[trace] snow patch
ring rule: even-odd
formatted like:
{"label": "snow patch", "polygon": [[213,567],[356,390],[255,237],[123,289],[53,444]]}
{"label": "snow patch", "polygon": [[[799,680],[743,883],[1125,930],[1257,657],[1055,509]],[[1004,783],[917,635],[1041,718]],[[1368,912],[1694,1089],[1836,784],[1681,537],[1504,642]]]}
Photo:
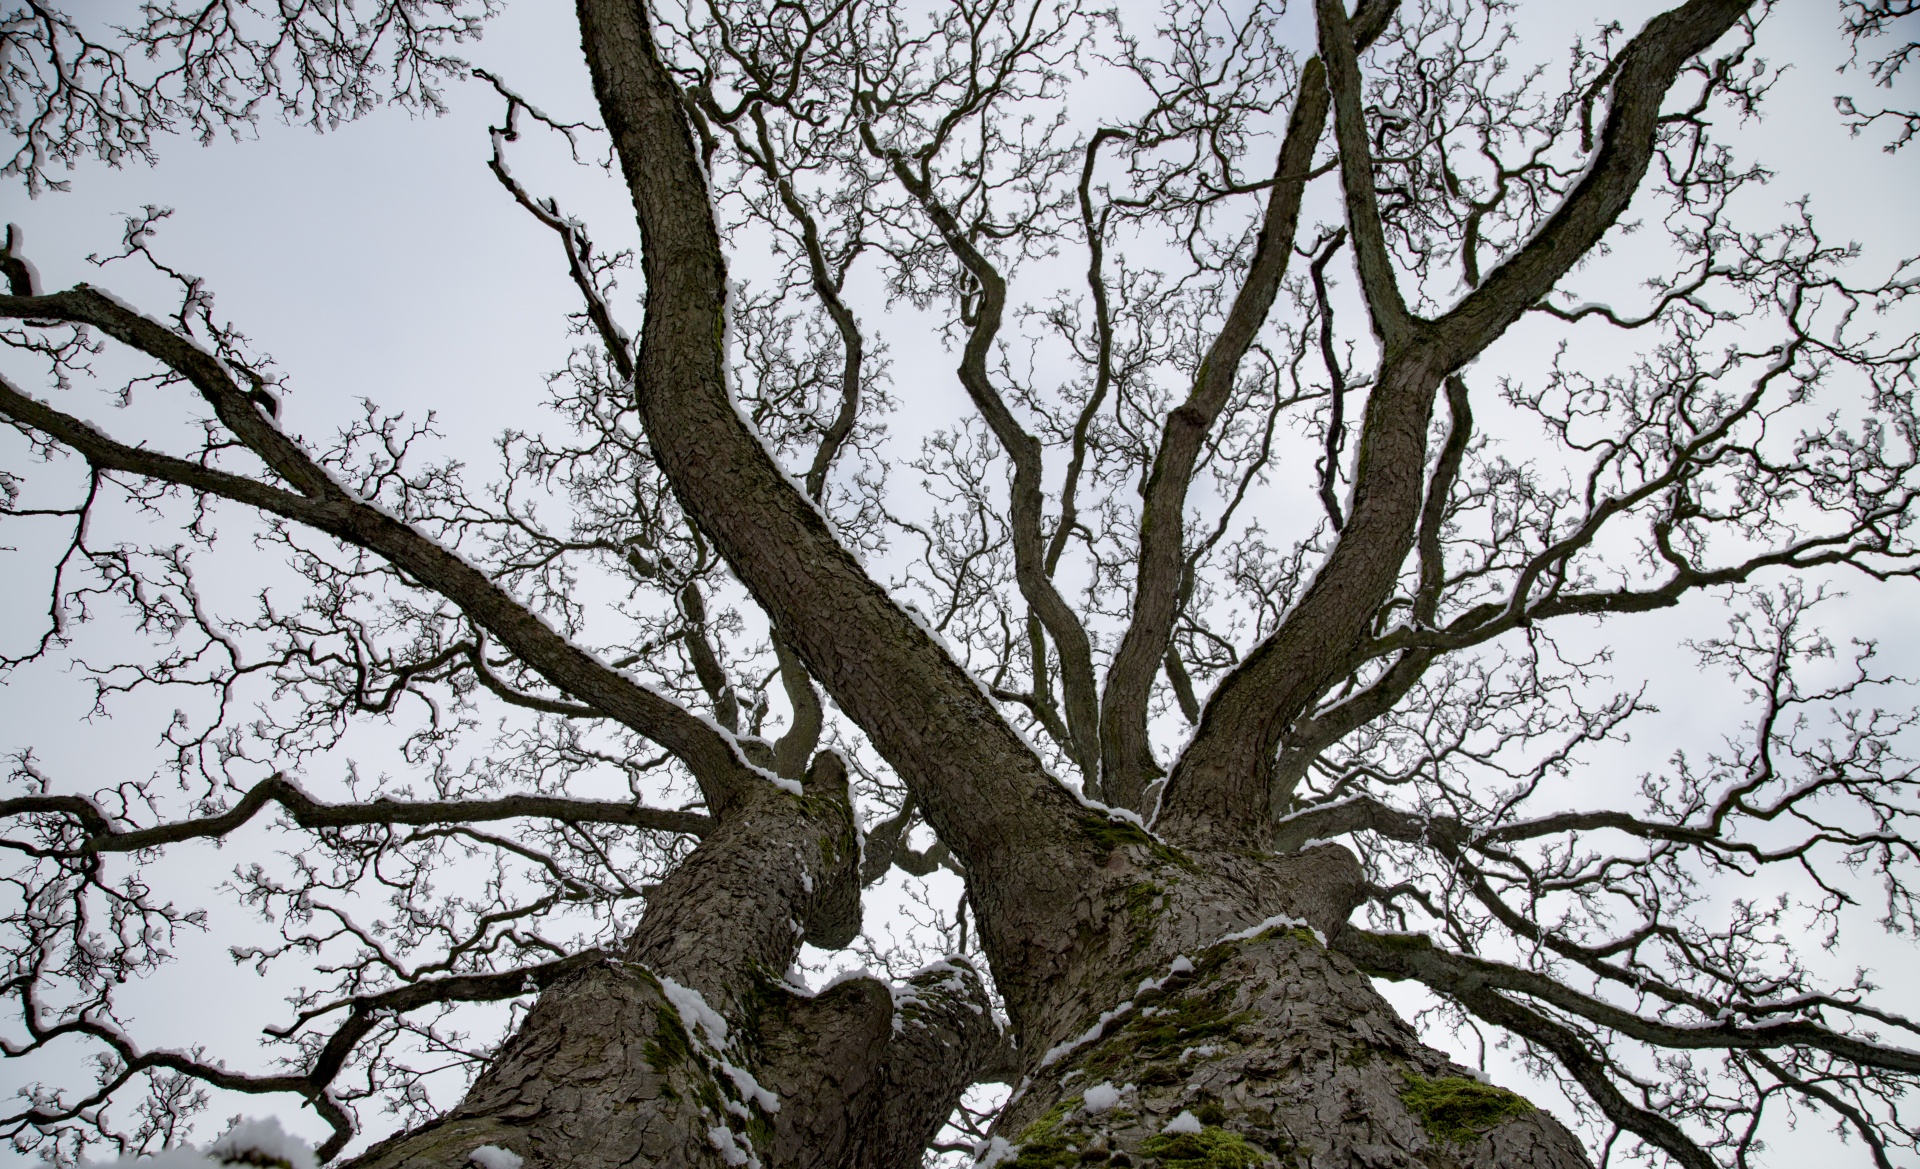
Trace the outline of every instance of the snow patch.
{"label": "snow patch", "polygon": [[709,1006],[699,992],[684,986],[663,975],[656,975],[665,995],[687,1025],[689,1031],[698,1039],[698,1033],[693,1030],[696,1026],[705,1031],[708,1045],[715,1049],[725,1048],[728,1043],[729,1028],[723,1017]]}
{"label": "snow patch", "polygon": [[489,1144],[477,1147],[470,1152],[468,1159],[484,1169],[521,1169],[523,1158],[510,1150],[494,1145]]}
{"label": "snow patch", "polygon": [[1125,1089],[1115,1087],[1109,1082],[1104,1082],[1088,1088],[1083,1095],[1084,1108],[1088,1114],[1095,1115],[1108,1111],[1118,1104]]}
{"label": "snow patch", "polygon": [[909,1007],[925,1007],[925,1000],[919,995],[917,987],[910,983],[897,983],[888,985],[892,1001],[892,1030],[895,1035],[902,1034],[907,1022],[905,1012]]}
{"label": "snow patch", "polygon": [[1015,1157],[1018,1150],[1003,1138],[996,1136],[980,1143],[975,1150],[976,1159],[974,1169],[989,1169]]}
{"label": "snow patch", "polygon": [[1079,1036],[1056,1045],[1043,1054],[1040,1063],[1041,1068],[1049,1066],[1074,1050],[1098,1039],[1103,1035],[1107,1025],[1133,1008],[1134,1003],[1130,1000],[1121,1003],[1112,1010],[1102,1013],[1093,1025]]}
{"label": "snow patch", "polygon": [[[768,1114],[777,1113],[782,1105],[777,1095],[760,1085],[749,1072],[722,1059],[718,1061],[721,1070],[728,1078],[742,1097],[750,1099]],[[506,1167],[506,1169],[517,1169],[517,1167]]]}
{"label": "snow patch", "polygon": [[1192,1112],[1183,1110],[1161,1130],[1163,1134],[1199,1134],[1203,1128],[1202,1124]]}
{"label": "snow patch", "polygon": [[1251,927],[1222,936],[1213,945],[1219,945],[1234,942],[1248,940],[1270,929],[1289,929],[1304,928],[1309,930],[1323,948],[1328,944],[1324,935],[1304,920],[1281,914],[1269,918]]}
{"label": "snow patch", "polygon": [[720,1125],[708,1129],[708,1139],[720,1154],[723,1160],[730,1166],[751,1166],[756,1167],[760,1164],[749,1147],[744,1147],[729,1127]]}

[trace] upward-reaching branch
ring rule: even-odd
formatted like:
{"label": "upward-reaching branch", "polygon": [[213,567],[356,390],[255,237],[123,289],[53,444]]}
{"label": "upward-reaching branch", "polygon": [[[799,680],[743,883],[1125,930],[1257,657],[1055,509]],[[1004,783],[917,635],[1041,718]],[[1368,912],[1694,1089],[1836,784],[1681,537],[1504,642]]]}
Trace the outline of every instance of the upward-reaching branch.
{"label": "upward-reaching branch", "polygon": [[1685,62],[1714,45],[1753,5],[1753,0],[1695,0],[1655,17],[1624,49],[1613,68],[1607,112],[1596,151],[1583,177],[1519,250],[1496,267],[1469,296],[1434,322],[1433,336],[1449,369],[1457,368],[1485,349],[1528,308],[1541,300],[1614,224],[1639,187],[1651,162],[1664,98]]}
{"label": "upward-reaching branch", "polygon": [[[1101,707],[1101,751],[1105,798],[1116,805],[1138,808],[1148,784],[1161,772],[1147,739],[1148,698],[1178,617],[1184,554],[1184,511],[1197,460],[1208,435],[1231,396],[1241,363],[1266,320],[1287,271],[1315,150],[1324,131],[1329,105],[1325,66],[1315,57],[1302,70],[1296,99],[1276,164],[1265,213],[1245,278],[1198,371],[1186,401],[1168,415],[1144,491],[1131,621],[1109,668]],[[1349,50],[1366,47],[1387,27],[1399,0],[1366,0],[1352,22]]]}
{"label": "upward-reaching branch", "polygon": [[[653,449],[681,500],[813,674],[911,786],[934,827],[965,861],[976,895],[996,896],[995,886],[1019,876],[1030,893],[1039,869],[1044,886],[1072,880],[1060,843],[1075,839],[1071,826],[1082,813],[973,680],[865,571],[835,537],[824,517],[783,474],[741,418],[727,391],[724,373],[726,272],[703,174],[676,87],[663,66],[643,10],[625,0],[580,0],[579,11],[598,100],[619,154],[642,234],[649,303],[637,365],[636,394]],[[988,931],[989,948],[1013,943]]]}
{"label": "upward-reaching branch", "polygon": [[1375,179],[1362,100],[1360,71],[1343,0],[1315,0],[1321,54],[1326,62],[1326,84],[1331,91],[1348,228],[1354,241],[1357,271],[1373,328],[1389,356],[1409,339],[1414,322],[1399,288],[1388,249],[1375,190]]}
{"label": "upward-reaching branch", "polygon": [[[1164,796],[1163,829],[1180,838],[1258,846],[1273,812],[1276,750],[1288,727],[1360,661],[1371,625],[1399,582],[1403,562],[1413,547],[1425,497],[1427,436],[1437,392],[1445,377],[1479,352],[1591,248],[1626,208],[1657,146],[1659,108],[1683,65],[1735,25],[1752,0],[1693,0],[1649,22],[1624,50],[1612,82],[1608,116],[1592,166],[1529,244],[1494,272],[1456,310],[1431,323],[1397,316],[1384,249],[1371,261],[1365,231],[1374,229],[1370,177],[1356,172],[1347,154],[1364,148],[1364,126],[1347,129],[1341,140],[1350,218],[1371,312],[1385,351],[1360,429],[1351,514],[1328,558],[1283,622],[1219,684]],[[1319,0],[1324,29],[1344,23],[1337,2]],[[1349,78],[1357,102],[1358,72]]]}
{"label": "upward-reaching branch", "polygon": [[1009,524],[1013,538],[1016,577],[1021,593],[1053,641],[1061,662],[1061,687],[1070,747],[1083,774],[1091,784],[1099,777],[1097,700],[1090,639],[1079,618],[1052,581],[1041,527],[1043,496],[1043,450],[1041,442],[1022,427],[989,377],[987,361],[1000,330],[1006,303],[1006,280],[988,258],[976,248],[955,216],[940,200],[920,158],[918,170],[899,150],[882,148],[866,126],[861,127],[870,151],[887,161],[896,178],[931,220],[945,244],[977,284],[978,297],[958,372],[962,384],[1012,464]]}

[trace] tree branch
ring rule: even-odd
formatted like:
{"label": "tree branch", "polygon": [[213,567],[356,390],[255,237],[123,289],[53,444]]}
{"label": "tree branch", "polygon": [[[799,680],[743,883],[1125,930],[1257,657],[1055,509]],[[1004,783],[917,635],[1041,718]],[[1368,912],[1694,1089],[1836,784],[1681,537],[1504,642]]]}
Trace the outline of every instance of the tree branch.
{"label": "tree branch", "polygon": [[670,750],[690,768],[717,813],[757,776],[732,737],[572,644],[472,565],[384,510],[360,500],[336,482],[300,445],[283,433],[232,380],[221,363],[198,346],[93,289],[84,287],[40,297],[0,297],[0,316],[91,324],[187,378],[241,440],[299,493],[113,440],[98,429],[23,393],[0,377],[0,414],[47,434],[82,455],[94,468],[131,473],[237,502],[318,529],[349,545],[371,551],[455,604],[552,684]]}
{"label": "tree branch", "polygon": [[[1315,57],[1302,70],[1298,92],[1276,163],[1263,220],[1246,275],[1202,363],[1185,402],[1167,416],[1143,494],[1131,620],[1110,665],[1101,701],[1101,750],[1105,798],[1116,805],[1138,808],[1147,784],[1162,773],[1146,737],[1148,699],[1178,618],[1184,554],[1184,510],[1194,471],[1205,440],[1231,396],[1241,364],[1268,315],[1288,268],[1314,152],[1325,128],[1329,105],[1324,64]],[[1366,0],[1350,33],[1362,49],[1384,30],[1399,0]]]}
{"label": "tree branch", "polygon": [[120,828],[89,798],[72,795],[33,795],[0,800],[0,817],[41,814],[70,815],[80,822],[87,835],[77,848],[54,850],[6,840],[0,844],[34,855],[71,855],[132,852],[198,838],[221,838],[241,827],[269,803],[280,805],[298,827],[310,829],[340,828],[367,825],[419,825],[476,822],[528,817],[575,823],[617,824],[658,831],[705,835],[714,824],[710,816],[646,807],[615,801],[596,801],[528,794],[485,800],[395,801],[382,798],[363,804],[327,804],[315,800],[294,783],[277,774],[252,786],[226,813],[147,828]]}

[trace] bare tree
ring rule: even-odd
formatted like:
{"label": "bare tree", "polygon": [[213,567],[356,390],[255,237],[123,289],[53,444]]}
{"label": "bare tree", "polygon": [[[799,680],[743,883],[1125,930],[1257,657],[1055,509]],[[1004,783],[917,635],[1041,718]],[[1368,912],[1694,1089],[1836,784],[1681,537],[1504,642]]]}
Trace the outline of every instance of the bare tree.
{"label": "bare tree", "polygon": [[[960,0],[925,13],[884,0],[577,2],[600,126],[565,123],[451,53],[493,10],[464,0],[153,1],[111,29],[30,0],[0,23],[12,173],[38,192],[73,159],[151,157],[156,134],[244,129],[264,111],[326,127],[388,100],[432,109],[448,79],[470,75],[501,103],[491,170],[578,286],[580,347],[551,382],[552,433],[505,433],[490,487],[433,458],[436,431],[375,405],[329,440],[299,434],[280,374],[154,242],[162,211],[132,217],[119,256],[178,283],[179,301],[154,317],[91,284],[44,290],[12,232],[3,253],[7,520],[52,551],[8,578],[16,604],[45,602],[44,629],[3,666],[71,662],[107,709],[129,693],[187,694],[149,775],[58,776],[22,749],[4,816],[9,1058],[89,1044],[96,1082],[35,1084],[4,1116],[14,1146],[68,1162],[98,1143],[133,1152],[180,1140],[210,1089],[286,1096],[325,1118],[335,1159],[382,1105],[405,1122],[355,1166],[458,1166],[487,1144],[538,1165],[912,1166],[973,1130],[985,1164],[1580,1166],[1599,1156],[1747,1166],[1773,1117],[1818,1118],[1878,1167],[1920,1147],[1902,1100],[1920,1069],[1912,1021],[1866,979],[1826,979],[1792,934],[1838,939],[1877,886],[1887,928],[1913,929],[1914,785],[1899,678],[1821,634],[1814,606],[1843,571],[1905,587],[1916,557],[1915,262],[1862,256],[1791,205],[1784,223],[1753,219],[1762,169],[1716,137],[1716,120],[1754,116],[1779,67],[1758,56],[1766,0],[1684,0],[1632,32],[1609,24],[1559,54],[1517,43],[1496,0],[1180,4],[1138,22],[1067,0]],[[168,847],[227,836],[272,814],[292,851],[236,867],[230,889],[284,939],[234,958],[307,977],[261,1057],[143,1045],[117,998],[206,917],[166,892]],[[1726,602],[1732,624],[1694,649],[1750,692],[1751,722],[1592,811],[1569,777],[1644,708],[1555,633],[1700,598]],[[895,869],[962,874],[965,903],[939,920],[951,958],[809,990],[788,978],[801,947],[854,944],[863,892]],[[508,164],[526,132],[610,151],[639,223],[643,308],[616,292],[628,262]],[[943,330],[970,408],[888,475],[887,408],[946,373],[890,368],[861,287],[912,305]],[[1423,984],[1451,1026],[1493,1036],[1567,1093],[1585,1136],[1429,1047],[1376,991],[1375,978]],[[222,531],[271,555],[252,609],[219,611],[207,572]],[[1893,82],[1913,47],[1874,57],[1913,6],[1848,0],[1839,15],[1876,81]],[[400,727],[392,775],[341,774],[326,754],[371,720]],[[1515,328],[1566,339],[1549,370],[1503,378],[1478,359]],[[1778,873],[1803,892],[1710,915],[1715,880]],[[80,396],[166,401],[181,424],[132,435]],[[77,645],[84,623],[130,621],[153,651],[107,662]],[[1642,283],[1627,307],[1581,301],[1626,255]],[[470,1003],[514,1004],[497,1047],[457,1025]],[[1093,70],[1141,95],[1129,113],[1083,107]],[[470,1075],[459,1103],[436,1107],[426,1077],[450,1065]],[[729,283],[729,253],[771,256],[756,286]],[[991,1114],[957,1107],[971,1084],[1011,1085]]]}

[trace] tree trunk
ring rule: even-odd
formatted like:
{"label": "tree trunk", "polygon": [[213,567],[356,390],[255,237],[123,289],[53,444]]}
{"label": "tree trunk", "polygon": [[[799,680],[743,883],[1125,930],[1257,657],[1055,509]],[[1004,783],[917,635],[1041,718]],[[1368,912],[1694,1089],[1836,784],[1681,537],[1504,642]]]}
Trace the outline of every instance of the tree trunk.
{"label": "tree trunk", "polygon": [[[1580,1144],[1552,1118],[1514,1094],[1484,1084],[1418,1040],[1357,967],[1322,940],[1341,929],[1364,884],[1352,854],[1330,844],[1285,857],[1178,851],[1129,824],[1088,815],[1088,839],[1107,852],[1097,882],[1026,917],[1040,924],[1028,944],[1064,974],[1026,1012],[1018,1047],[1018,1084],[984,1159],[1033,1169],[1090,1163],[1148,1166],[1587,1166]],[[795,847],[846,805],[812,793],[803,801],[772,788],[715,832],[661,890],[627,951],[551,986],[463,1102],[441,1121],[371,1149],[354,1169],[457,1169],[483,1144],[515,1151],[530,1167],[758,1165],[776,1169],[911,1169],[945,1117],[1001,1044],[979,976],[963,961],[939,963],[896,988],[862,976],[806,996],[770,972],[793,956],[803,922],[844,897],[853,855],[832,865]],[[739,959],[758,938],[775,948]],[[748,889],[761,899],[756,913],[741,896]]]}

